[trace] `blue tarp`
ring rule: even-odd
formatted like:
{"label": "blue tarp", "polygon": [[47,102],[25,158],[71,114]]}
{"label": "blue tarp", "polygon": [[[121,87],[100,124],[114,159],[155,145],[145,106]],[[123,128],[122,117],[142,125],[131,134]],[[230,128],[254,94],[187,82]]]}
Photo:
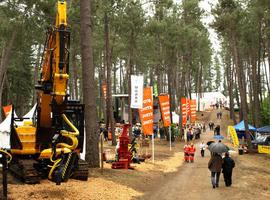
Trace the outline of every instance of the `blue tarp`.
{"label": "blue tarp", "polygon": [[262,133],[270,133],[270,125],[266,126],[265,126],[257,129],[257,132]]}
{"label": "blue tarp", "polygon": [[[245,131],[244,121],[241,121],[241,122],[235,125],[234,127],[236,131]],[[249,131],[256,131],[256,128],[251,125],[248,125]]]}

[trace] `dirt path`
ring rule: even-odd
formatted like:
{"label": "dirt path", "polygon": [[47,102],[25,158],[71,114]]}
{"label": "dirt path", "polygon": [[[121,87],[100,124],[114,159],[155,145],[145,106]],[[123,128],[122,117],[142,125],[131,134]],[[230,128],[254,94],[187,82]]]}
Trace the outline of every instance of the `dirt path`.
{"label": "dirt path", "polygon": [[[105,164],[105,168],[103,173],[98,169],[90,169],[89,178],[87,182],[78,181],[70,179],[69,181],[58,186],[47,180],[42,180],[41,184],[33,185],[28,185],[10,181],[9,184],[9,199],[14,200],[39,200],[43,199],[58,200],[80,200],[84,199],[91,200],[129,200],[133,199],[148,200],[223,200],[237,200],[241,199],[250,200],[261,200],[269,199],[270,195],[270,170],[269,166],[270,160],[270,155],[248,154],[240,156],[236,153],[232,155],[237,164],[233,174],[233,184],[231,188],[226,188],[224,185],[223,177],[220,178],[220,187],[216,189],[212,189],[210,178],[210,173],[207,168],[207,164],[210,157],[208,149],[204,158],[200,157],[199,146],[199,140],[196,146],[197,150],[194,163],[183,163],[183,142],[175,142],[170,152],[167,141],[155,141],[155,164],[150,159],[143,163],[134,165],[136,170],[112,170],[110,164]],[[216,111],[211,112],[205,112],[198,115],[199,120],[207,124],[210,119],[216,124],[221,125],[221,132],[225,137],[227,126],[231,124],[227,111],[223,111],[223,120],[216,120]],[[212,139],[214,133],[207,128],[207,132],[201,135],[201,140],[207,141]],[[223,141],[229,145],[228,139]]]}
{"label": "dirt path", "polygon": [[[159,199],[167,200],[176,199],[180,199],[184,200],[186,199],[190,200],[190,199],[194,200],[199,199],[221,199],[220,191],[218,190],[213,191],[210,181],[210,173],[207,168],[207,164],[210,157],[209,151],[205,151],[205,157],[201,158],[199,150],[199,142],[195,144],[197,150],[195,156],[195,163],[186,163],[181,167],[176,175],[167,181],[162,183],[159,187],[155,188],[156,192],[148,191],[150,192],[141,198],[144,199],[154,199],[152,200]],[[207,141],[212,140],[213,135],[213,131],[208,130],[207,128],[207,132],[201,135],[201,140]],[[210,116],[211,120],[215,119],[216,115],[213,111]],[[214,121],[215,124],[218,121]]]}
{"label": "dirt path", "polygon": [[[210,173],[207,166],[210,156],[208,149],[203,159],[200,155],[199,148],[199,141],[196,145],[197,150],[194,163],[186,163],[179,168],[178,172],[158,185],[153,186],[152,190],[149,191],[139,199],[146,199],[153,200],[157,199],[162,200],[181,200],[201,200],[208,199],[206,200],[229,199],[266,199],[270,197],[270,189],[269,184],[270,172],[269,170],[265,171],[268,160],[262,160],[263,157],[253,155],[239,156],[235,153],[233,156],[236,162],[236,167],[233,174],[233,185],[229,188],[225,187],[223,178],[221,173],[220,182],[220,187],[213,190],[210,180]],[[212,111],[209,117],[215,124],[220,124],[222,128],[222,132],[225,136],[226,121],[228,118],[226,111],[222,121],[216,119],[216,111]],[[201,140],[207,141],[212,140],[213,132],[207,129],[207,133],[202,135]]]}

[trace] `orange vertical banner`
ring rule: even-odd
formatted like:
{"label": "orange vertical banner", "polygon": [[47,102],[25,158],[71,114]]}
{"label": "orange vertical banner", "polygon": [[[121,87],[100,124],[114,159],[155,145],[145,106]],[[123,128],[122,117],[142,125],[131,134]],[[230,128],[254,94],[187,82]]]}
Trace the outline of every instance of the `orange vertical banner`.
{"label": "orange vertical banner", "polygon": [[158,96],[159,99],[159,103],[162,116],[164,127],[167,127],[171,125],[170,107],[169,95],[162,95]]}
{"label": "orange vertical banner", "polygon": [[190,113],[190,99],[187,98],[186,101],[186,108],[187,112],[186,110],[187,114],[187,119],[189,117],[190,120],[191,111]]}
{"label": "orange vertical banner", "polygon": [[153,102],[152,87],[145,87],[143,93],[143,108],[141,109],[139,109],[140,120],[141,120],[143,132],[146,135],[152,135],[153,133]]}
{"label": "orange vertical banner", "polygon": [[197,100],[193,99],[191,101],[190,99],[190,104],[191,118],[191,123],[195,123],[196,121],[196,101]]}
{"label": "orange vertical banner", "polygon": [[1,107],[3,108],[3,111],[6,118],[12,110],[12,105],[9,105]]}
{"label": "orange vertical banner", "polygon": [[107,85],[108,84],[104,83],[102,85],[102,90],[104,99],[107,99]]}
{"label": "orange vertical banner", "polygon": [[182,123],[184,126],[187,122],[187,99],[185,98],[181,98],[182,111],[181,109],[182,113]]}

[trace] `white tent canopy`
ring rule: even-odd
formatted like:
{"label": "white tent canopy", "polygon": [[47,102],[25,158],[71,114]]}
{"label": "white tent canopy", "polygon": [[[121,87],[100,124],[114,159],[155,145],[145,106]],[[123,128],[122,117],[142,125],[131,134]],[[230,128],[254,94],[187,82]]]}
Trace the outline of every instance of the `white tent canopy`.
{"label": "white tent canopy", "polygon": [[[224,103],[228,103],[227,100],[226,96],[225,96],[220,92],[206,92],[201,94],[200,103],[200,111],[203,111],[207,109],[210,109],[212,104],[213,105],[217,103],[215,102],[219,102],[221,101],[224,105]],[[192,99],[196,99],[197,107],[197,111],[199,107],[198,98],[199,98],[196,92],[191,94]]]}
{"label": "white tent canopy", "polygon": [[23,116],[23,118],[29,118],[29,119],[33,118],[34,113],[36,109],[37,104],[35,104],[28,113]]}
{"label": "white tent canopy", "polygon": [[[10,132],[11,120],[12,112],[10,112],[3,122],[0,125],[0,148],[9,149],[10,149]],[[14,112],[15,117],[17,117],[16,113]]]}

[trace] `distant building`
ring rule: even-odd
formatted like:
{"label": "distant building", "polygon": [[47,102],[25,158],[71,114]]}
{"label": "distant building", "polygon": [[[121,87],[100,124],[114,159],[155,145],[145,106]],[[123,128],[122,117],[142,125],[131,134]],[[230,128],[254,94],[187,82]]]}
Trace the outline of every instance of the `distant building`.
{"label": "distant building", "polygon": [[[196,99],[197,106],[197,110],[203,111],[209,109],[213,108],[213,107],[216,103],[220,103],[220,102],[225,106],[227,106],[229,102],[227,97],[225,96],[220,92],[206,92],[201,94],[200,99],[197,94],[198,93],[192,93],[191,95],[192,99]],[[199,108],[200,106],[200,110]]]}

